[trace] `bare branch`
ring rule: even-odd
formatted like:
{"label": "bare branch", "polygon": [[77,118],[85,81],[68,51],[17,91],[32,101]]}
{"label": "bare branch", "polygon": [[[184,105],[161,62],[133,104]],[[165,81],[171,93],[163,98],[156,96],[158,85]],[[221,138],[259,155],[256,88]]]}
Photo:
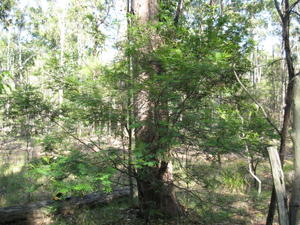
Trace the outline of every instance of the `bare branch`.
{"label": "bare branch", "polygon": [[288,12],[289,14],[292,10],[293,12],[293,10],[296,5],[300,3],[300,0],[298,0],[292,4],[291,5],[288,10]]}
{"label": "bare branch", "polygon": [[282,60],[284,60],[284,58],[277,58],[279,59],[275,59],[270,62],[264,64],[258,65],[257,64],[256,68],[260,67],[271,66],[276,63]]}
{"label": "bare branch", "polygon": [[274,0],[274,3],[277,11],[282,21],[284,18],[284,16],[279,6],[279,4],[277,0]]}
{"label": "bare branch", "polygon": [[299,17],[300,17],[300,13],[296,11],[292,10],[291,13],[293,13]]}
{"label": "bare branch", "polygon": [[[62,125],[57,122],[58,121],[53,120],[52,122],[58,126],[67,134],[71,136],[71,137],[79,142],[89,149],[93,151],[94,152],[98,152],[95,149],[88,144],[86,143],[75,135],[70,131],[67,129]],[[96,147],[100,150],[101,150],[97,145]],[[93,143],[92,143],[93,145],[95,144]]]}
{"label": "bare branch", "polygon": [[279,136],[280,134],[281,136],[281,133],[277,127],[271,120],[269,116],[266,112],[264,108],[262,106],[251,94],[244,85],[239,78],[236,72],[237,71],[233,71],[236,78],[238,82],[245,91],[253,101],[261,110],[265,118],[271,126],[275,129]]}

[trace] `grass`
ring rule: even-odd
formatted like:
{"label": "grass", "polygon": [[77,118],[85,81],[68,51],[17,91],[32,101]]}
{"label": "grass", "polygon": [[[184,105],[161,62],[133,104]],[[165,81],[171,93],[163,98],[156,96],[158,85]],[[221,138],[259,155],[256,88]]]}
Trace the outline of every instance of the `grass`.
{"label": "grass", "polygon": [[0,206],[8,206],[12,205],[21,204],[30,201],[30,194],[25,192],[30,182],[29,178],[26,175],[25,166],[24,168],[26,156],[24,152],[23,154],[17,154],[17,156],[9,155],[11,156],[6,157],[6,161],[2,158],[0,162]]}
{"label": "grass", "polygon": [[73,213],[69,215],[62,215],[55,217],[53,225],[99,225],[126,224],[130,224],[134,225],[135,224],[139,225],[144,223],[144,221],[136,216],[136,209],[133,208],[132,209],[128,198],[123,198],[114,201],[107,205],[101,206],[96,207],[91,209],[78,209]]}
{"label": "grass", "polygon": [[[258,176],[262,179],[263,187],[262,192],[259,196],[256,190],[252,185],[253,181],[248,171],[246,162],[239,159],[231,160],[220,165],[212,164],[204,160],[200,161],[191,162],[186,170],[175,168],[175,173],[178,178],[182,177],[189,178],[189,189],[193,190],[194,196],[186,191],[177,192],[177,197],[187,210],[187,216],[173,220],[152,220],[149,224],[158,225],[171,224],[230,225],[246,225],[254,223],[263,223],[265,219],[270,195],[271,183],[269,166],[267,161],[261,164],[258,169]],[[9,166],[3,163],[0,169],[0,187],[1,197],[0,202],[1,206],[9,206],[44,199],[49,199],[51,196],[51,188],[46,185],[39,187],[33,192],[35,186],[32,185],[40,182],[29,176],[23,162],[19,163],[15,162]],[[125,198],[111,203],[107,205],[90,209],[80,209],[68,215],[56,215],[52,224],[57,225],[125,225],[146,224],[143,220],[137,216],[137,209],[132,207],[129,203],[129,200]],[[285,169],[287,171],[292,170],[288,164]],[[180,183],[184,188],[184,183]]]}
{"label": "grass", "polygon": [[21,155],[19,152],[18,157],[9,157],[8,160],[0,162],[0,207],[5,207],[9,206],[20,205],[31,202],[40,200],[49,199],[51,195],[49,191],[47,186],[41,185],[42,182],[47,183],[42,177],[38,178],[34,178],[29,175],[26,160],[26,153],[23,151]]}
{"label": "grass", "polygon": [[[188,168],[188,172],[193,180],[190,184],[199,184],[189,187],[197,193],[198,199],[191,195],[187,201],[184,193],[181,197],[186,207],[196,212],[199,221],[203,221],[203,224],[221,225],[230,224],[243,225],[264,223],[269,201],[272,182],[270,167],[267,160],[259,165],[257,172],[258,177],[262,180],[262,191],[260,195],[258,195],[257,190],[253,185],[254,184],[253,179],[248,170],[248,166],[246,162],[237,158],[233,160],[229,160],[221,165],[219,165],[205,161],[198,162],[193,164]],[[180,175],[177,175],[180,180]]]}

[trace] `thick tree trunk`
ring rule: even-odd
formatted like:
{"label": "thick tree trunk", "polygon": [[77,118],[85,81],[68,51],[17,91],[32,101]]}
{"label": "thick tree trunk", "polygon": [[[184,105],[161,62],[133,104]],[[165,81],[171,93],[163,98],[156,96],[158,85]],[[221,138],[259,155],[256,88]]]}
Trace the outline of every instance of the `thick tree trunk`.
{"label": "thick tree trunk", "polygon": [[[162,164],[160,168],[156,167],[144,167],[139,171],[139,175],[144,176],[138,182],[138,188],[139,198],[142,215],[147,219],[151,217],[160,216],[176,217],[182,215],[182,208],[176,199],[174,190],[174,186],[171,178],[168,182],[168,177],[172,175],[170,171],[164,172],[162,171],[164,166]],[[161,163],[165,165],[165,162]]]}
{"label": "thick tree trunk", "polygon": [[[142,154],[141,158],[144,163],[141,168],[137,170],[137,181],[140,207],[143,216],[148,219],[149,217],[156,216],[163,216],[174,217],[182,214],[182,208],[176,199],[173,182],[172,169],[172,163],[161,159],[163,158],[167,158],[168,152],[168,144],[162,142],[163,138],[168,138],[168,127],[163,125],[167,122],[167,110],[157,110],[161,107],[166,104],[162,103],[159,107],[149,102],[147,109],[148,113],[145,120],[141,120],[139,121],[145,124],[136,132],[136,151],[138,151]],[[139,100],[144,100],[144,106],[149,100],[144,99],[145,95],[141,95]],[[136,103],[142,104],[142,102],[138,101]],[[142,116],[144,111],[140,112]]]}
{"label": "thick tree trunk", "polygon": [[[139,159],[144,162],[138,170],[136,176],[138,188],[139,202],[142,215],[147,219],[153,216],[167,216],[174,217],[182,214],[182,208],[176,199],[175,195],[171,168],[172,164],[163,159],[168,155],[168,143],[165,143],[168,136],[168,120],[169,114],[167,106],[167,101],[166,94],[161,93],[159,97],[154,95],[149,89],[141,89],[135,96],[135,120],[142,125],[135,130],[135,138],[136,142],[135,151],[139,153]],[[158,0],[132,0],[131,5],[132,13],[138,18],[137,25],[144,25],[157,22],[158,10]],[[159,44],[159,37],[155,34],[151,35],[149,44],[140,50],[145,54],[151,53]],[[135,74],[136,79],[142,83],[151,79],[151,74],[147,72]],[[153,69],[153,72],[159,74],[163,70],[157,62],[149,62],[148,66]],[[138,63],[138,60],[133,59],[133,63]],[[138,65],[132,65],[135,67]]]}

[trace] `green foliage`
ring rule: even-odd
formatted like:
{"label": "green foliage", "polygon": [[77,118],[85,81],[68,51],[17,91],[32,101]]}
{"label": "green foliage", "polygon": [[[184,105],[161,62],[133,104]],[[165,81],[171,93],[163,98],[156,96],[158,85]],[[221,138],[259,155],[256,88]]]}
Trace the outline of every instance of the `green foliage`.
{"label": "green foliage", "polygon": [[6,168],[10,167],[6,164],[3,164],[0,168],[0,181],[1,185],[0,192],[0,203],[1,207],[19,204],[21,202],[25,202],[32,199],[28,199],[28,192],[27,192],[32,185],[30,181],[26,176],[26,173],[22,168],[20,172],[14,172],[6,171]]}
{"label": "green foliage", "polygon": [[195,179],[200,181],[205,189],[213,191],[220,187],[221,183],[220,179],[218,179],[220,167],[219,169],[216,164],[209,165],[203,164],[204,165],[198,164],[200,165],[195,165],[188,170],[188,174],[191,174],[187,176],[187,182],[193,182],[193,179],[189,178],[192,177]]}
{"label": "green foliage", "polygon": [[[32,194],[39,192],[43,188],[49,193],[61,192],[67,195],[80,195],[100,189],[112,191],[116,170],[125,170],[129,160],[134,169],[138,171],[144,168],[159,168],[161,159],[166,161],[173,160],[174,155],[169,154],[173,148],[189,147],[196,154],[205,154],[221,162],[222,156],[231,153],[250,157],[255,160],[265,155],[265,148],[269,140],[279,138],[261,113],[243,91],[235,77],[235,71],[248,88],[252,85],[244,78],[251,70],[250,56],[254,48],[253,33],[253,16],[262,10],[265,3],[261,1],[223,1],[223,7],[205,0],[187,1],[178,23],[174,25],[174,15],[178,2],[174,0],[160,1],[158,20],[153,23],[138,25],[136,15],[127,15],[131,25],[128,30],[128,39],[117,44],[119,54],[113,63],[105,67],[99,59],[101,50],[106,42],[102,28],[113,23],[109,9],[113,1],[100,2],[96,0],[89,1],[70,1],[66,8],[61,9],[52,1],[45,7],[24,8],[24,12],[15,9],[10,34],[4,34],[0,41],[1,49],[0,61],[1,66],[0,83],[1,103],[3,107],[3,127],[8,127],[10,135],[20,138],[28,143],[34,143],[43,148],[40,158],[30,163],[30,170],[25,180],[32,181],[33,185],[28,185],[27,191]],[[218,164],[200,165],[198,161],[194,168],[188,168],[186,174],[182,175],[187,183],[200,182],[201,190],[211,193],[216,191],[243,192],[248,184],[245,165],[238,165],[223,167]],[[215,224],[225,221],[236,225],[232,218],[234,214],[231,210],[218,208],[214,209],[211,205],[193,201],[198,213],[205,224]],[[151,128],[146,131],[153,135],[153,140],[148,143],[135,142],[130,161],[127,152],[105,148],[112,143],[126,149],[129,143],[129,134],[133,134],[146,125]],[[151,119],[147,121],[140,121],[136,118],[138,107],[142,107],[143,103],[148,103],[152,109],[147,112]],[[5,0],[0,3],[0,19],[6,19],[14,1]],[[108,209],[107,223],[123,223],[122,218],[112,218],[119,211]],[[225,201],[232,196],[214,195],[216,202],[223,204],[230,204],[234,201]],[[9,183],[4,177],[0,179],[14,190],[25,190],[14,182]],[[266,74],[272,79],[274,69],[279,70],[281,64],[275,64]],[[267,88],[256,95],[263,96],[272,91]],[[142,103],[135,102],[142,93],[145,97]],[[91,153],[96,147],[102,153]],[[77,218],[81,224],[86,222],[81,218]],[[16,181],[24,181],[15,177]]]}
{"label": "green foliage", "polygon": [[[201,5],[202,9],[207,8],[209,13],[205,12],[203,29],[199,29],[199,23],[194,20],[195,24],[191,25],[188,20],[181,23],[177,26],[174,25],[170,12],[176,7],[176,2],[169,0],[169,4],[161,3],[160,21],[155,24],[149,24],[141,26],[132,26],[129,31],[130,41],[123,45],[125,56],[132,57],[135,64],[132,72],[134,78],[140,74],[149,74],[148,79],[140,80],[132,79],[128,71],[128,63],[127,58],[115,64],[111,70],[109,82],[116,85],[122,82],[127,89],[134,95],[141,92],[149,93],[150,101],[157,104],[158,110],[165,110],[163,104],[159,105],[162,101],[168,103],[167,109],[170,113],[167,128],[159,141],[169,143],[171,147],[183,142],[196,144],[202,150],[212,154],[223,154],[231,152],[239,152],[243,150],[245,142],[241,140],[240,133],[244,127],[239,117],[239,111],[236,107],[235,100],[239,87],[234,76],[233,69],[242,74],[250,70],[250,64],[247,57],[252,48],[253,43],[248,33],[249,24],[244,14],[231,8],[222,15],[217,13],[207,5]],[[145,156],[138,148],[135,152],[136,166],[146,165],[144,161],[151,160],[151,156]],[[163,42],[151,50],[151,52],[147,51],[153,37],[150,33],[156,30]],[[118,85],[115,86],[119,96],[128,93]],[[135,120],[130,126],[136,128],[144,125]],[[163,127],[164,120],[156,122],[158,127]],[[143,146],[137,147],[146,149],[150,146]],[[233,102],[230,106],[226,106],[227,102]],[[211,107],[207,107],[210,103]]]}
{"label": "green foliage", "polygon": [[232,193],[234,192],[241,193],[246,193],[248,187],[250,182],[248,174],[249,174],[247,165],[241,162],[235,161],[235,164],[226,163],[226,166],[221,166],[215,163],[209,164],[202,162],[202,164],[194,164],[187,170],[188,178],[187,182],[191,183],[195,182],[195,183],[199,184],[208,191],[216,192],[221,190],[222,191],[228,191]]}
{"label": "green foliage", "polygon": [[44,104],[44,107],[40,107],[44,99],[41,93],[40,93],[35,86],[25,84],[24,86],[19,87],[10,94],[3,99],[3,102],[6,102],[10,106],[7,112],[6,111],[6,115],[12,118],[15,118],[19,116],[28,116],[30,119],[42,114],[44,110],[48,110]]}
{"label": "green foliage", "polygon": [[5,125],[12,128],[10,132],[12,135],[16,135],[18,137],[27,139],[42,133],[49,120],[51,114],[49,105],[37,88],[31,85],[26,84],[13,90],[8,94],[1,97],[1,102],[4,108],[3,116],[5,119]]}
{"label": "green foliage", "polygon": [[52,133],[46,134],[43,136],[39,142],[44,149],[45,152],[55,152],[55,150],[59,150],[61,146],[60,145],[64,140],[64,136],[63,138],[62,134],[61,134],[53,132]]}
{"label": "green foliage", "polygon": [[15,2],[14,0],[3,0],[2,2],[1,0],[0,7],[0,20],[5,24],[3,25],[8,26],[10,23],[8,17],[9,17],[9,13],[13,6],[14,6]]}
{"label": "green foliage", "polygon": [[0,73],[0,94],[3,94],[8,92],[8,90],[12,90],[11,89],[10,85],[6,84],[6,82],[4,82],[8,79],[11,79],[12,77],[12,76],[9,71],[4,71]]}
{"label": "green foliage", "polygon": [[31,175],[39,177],[40,176],[44,176],[50,181],[49,185],[52,185],[53,189],[56,193],[60,192],[64,194],[82,194],[97,190],[101,185],[103,190],[107,191],[111,191],[111,178],[115,171],[109,164],[104,165],[100,167],[94,165],[95,161],[90,156],[80,152],[81,151],[73,150],[66,154],[61,154],[57,157],[47,156],[42,157],[41,159],[31,163]]}

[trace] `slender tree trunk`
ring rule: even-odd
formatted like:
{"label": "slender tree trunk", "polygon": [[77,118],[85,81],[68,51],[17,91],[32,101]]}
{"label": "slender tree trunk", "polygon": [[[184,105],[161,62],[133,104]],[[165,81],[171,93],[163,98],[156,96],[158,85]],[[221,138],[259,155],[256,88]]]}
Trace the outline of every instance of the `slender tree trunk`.
{"label": "slender tree trunk", "polygon": [[[279,152],[282,167],[284,163],[284,157],[286,150],[286,146],[288,135],[288,131],[290,119],[291,110],[293,97],[293,83],[295,76],[294,64],[293,63],[291,51],[289,35],[290,25],[290,18],[291,10],[289,0],[284,0],[284,9],[281,9],[277,0],[274,0],[274,3],[281,20],[282,24],[281,23],[282,29],[282,37],[284,46],[285,58],[286,63],[288,72],[288,83],[287,92],[285,100],[284,118],[281,133],[281,140]],[[275,212],[276,204],[276,197],[274,185],[273,186],[272,192],[268,215],[267,218],[266,225],[272,225]]]}
{"label": "slender tree trunk", "polygon": [[[286,150],[286,146],[288,135],[288,131],[289,127],[291,110],[292,102],[292,97],[293,83],[289,82],[286,96],[285,100],[285,104],[283,125],[281,130],[280,145],[279,153],[281,162],[283,167],[285,155]],[[268,214],[267,218],[266,225],[272,225],[273,223],[273,218],[275,214],[276,204],[276,195],[274,185],[273,185],[271,197]]]}
{"label": "slender tree trunk", "polygon": [[[66,12],[65,9],[61,9],[63,10],[62,13],[59,18],[59,22],[60,38],[60,60],[59,65],[60,63],[61,72],[63,71],[63,67],[65,62],[64,56],[65,50],[65,43],[66,27],[65,23],[66,15],[65,17]],[[63,101],[63,91],[64,93],[62,86],[58,91],[58,104],[61,105],[62,105]]]}
{"label": "slender tree trunk", "polygon": [[297,75],[294,80],[294,96],[293,119],[293,133],[294,155],[294,168],[295,174],[292,193],[290,204],[290,225],[300,225],[300,79]]}
{"label": "slender tree trunk", "polygon": [[[133,75],[132,60],[132,56],[128,55],[128,69],[129,79],[127,83],[128,88],[127,97],[127,123],[128,145],[128,176],[130,191],[130,196],[131,202],[133,202],[134,194],[133,178],[134,176],[134,169],[132,165],[132,152],[134,144],[133,134],[133,130],[132,126],[133,122],[133,98],[132,89]],[[132,21],[129,15],[131,12],[131,0],[127,0],[127,39],[128,43],[131,43],[131,35],[129,29],[131,26]]]}
{"label": "slender tree trunk", "polygon": [[183,4],[183,0],[178,0],[177,7],[174,19],[174,24],[177,25],[179,20],[180,15],[182,10]]}

